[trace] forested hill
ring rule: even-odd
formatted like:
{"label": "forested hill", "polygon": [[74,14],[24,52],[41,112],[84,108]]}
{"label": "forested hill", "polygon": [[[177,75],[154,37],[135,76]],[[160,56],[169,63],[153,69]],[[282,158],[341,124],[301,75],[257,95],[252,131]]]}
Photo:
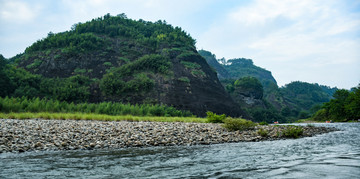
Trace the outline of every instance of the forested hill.
{"label": "forested hill", "polygon": [[331,87],[316,84],[312,84],[304,82],[298,81],[294,81],[280,88],[280,90],[283,96],[287,102],[303,110],[309,110],[313,107],[317,107],[314,105],[317,105],[330,101],[331,98],[337,89],[338,88],[329,88]]}
{"label": "forested hill", "polygon": [[216,59],[216,56],[210,52],[205,50],[199,50],[199,54],[200,54],[206,59],[210,66],[214,68],[217,72],[220,80],[229,93],[232,93],[233,89],[234,89],[236,80],[246,77],[253,77],[260,81],[263,89],[263,98],[270,102],[273,106],[279,110],[286,105],[283,101],[282,97],[279,93],[277,83],[275,79],[272,75],[271,72],[263,68],[256,66],[251,59],[239,58],[227,60],[224,58],[220,59]]}
{"label": "forested hill", "polygon": [[179,27],[173,27],[164,21],[150,22],[142,20],[133,20],[128,18],[123,14],[115,16],[108,15],[83,23],[75,24],[70,31],[55,34],[50,32],[46,38],[39,40],[27,48],[24,53],[16,56],[9,60],[11,64],[6,65],[4,79],[8,80],[9,84],[1,95],[21,97],[37,97],[78,103],[83,102],[90,102],[113,101],[136,104],[144,103],[157,104],[164,104],[185,110],[189,110],[199,116],[204,116],[206,111],[211,111],[232,116],[248,116],[233,101],[223,88],[215,73],[201,56],[196,51],[194,39]]}
{"label": "forested hill", "polygon": [[[217,72],[220,80],[227,79],[233,79],[235,80],[244,77],[251,76],[256,78],[259,79],[263,86],[264,86],[265,90],[270,86],[272,86],[272,84],[277,85],[276,79],[272,76],[271,72],[255,65],[251,59],[241,58],[231,59],[227,60],[223,58],[224,59],[216,59],[216,56],[210,52],[205,50],[199,50],[199,54],[203,56],[207,61],[209,65],[216,69]],[[220,60],[222,64],[219,63]]]}
{"label": "forested hill", "polygon": [[201,56],[204,57],[209,65],[216,70],[218,77],[221,80],[226,79],[233,78],[229,73],[224,67],[224,66],[220,64],[217,60],[215,55],[208,51],[204,50],[200,50],[198,51]]}
{"label": "forested hill", "polygon": [[109,70],[113,67],[118,67],[133,61],[145,55],[156,54],[163,54],[163,56],[173,56],[188,52],[188,54],[195,53],[195,40],[179,27],[173,27],[164,21],[150,22],[142,20],[136,21],[128,18],[123,14],[114,17],[108,14],[104,16],[85,23],[80,23],[73,25],[72,30],[56,34],[50,32],[47,37],[36,42],[26,49],[24,55],[17,59],[18,65],[30,71],[48,77],[67,77],[79,74],[97,78],[101,78]]}
{"label": "forested hill", "polygon": [[328,102],[337,89],[326,86],[297,81],[288,84],[280,88],[277,86],[276,81],[269,71],[255,65],[251,59],[241,58],[227,60],[223,58],[217,60],[215,55],[208,51],[200,50],[199,53],[206,59],[210,66],[216,70],[223,85],[235,101],[241,105],[247,107],[248,112],[252,115],[253,119],[260,121],[265,121],[269,122],[279,120],[283,122],[300,118],[306,118],[317,111],[324,102]]}

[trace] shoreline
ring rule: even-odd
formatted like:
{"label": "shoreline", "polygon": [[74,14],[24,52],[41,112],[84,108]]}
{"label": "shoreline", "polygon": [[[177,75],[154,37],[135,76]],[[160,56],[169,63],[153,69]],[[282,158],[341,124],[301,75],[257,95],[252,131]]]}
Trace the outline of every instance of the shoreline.
{"label": "shoreline", "polygon": [[[287,139],[282,133],[286,127],[271,125],[263,126],[257,125],[255,129],[243,131],[229,131],[221,126],[221,124],[209,123],[194,123],[172,122],[140,122],[118,121],[75,120],[59,120],[37,119],[28,119],[24,120],[16,119],[0,119],[0,154],[6,152],[46,151],[68,150],[115,149],[133,147],[161,146],[208,145],[225,143],[266,141]],[[323,127],[303,126],[303,133],[300,137],[308,137],[338,130],[334,128]],[[262,136],[258,133],[259,129],[268,131],[266,136]]]}

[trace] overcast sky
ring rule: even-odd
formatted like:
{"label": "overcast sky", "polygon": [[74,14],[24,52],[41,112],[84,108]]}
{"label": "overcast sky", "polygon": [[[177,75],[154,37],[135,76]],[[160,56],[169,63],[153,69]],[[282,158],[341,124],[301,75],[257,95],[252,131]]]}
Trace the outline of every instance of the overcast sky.
{"label": "overcast sky", "polygon": [[113,15],[124,13],[131,19],[143,19],[149,21],[165,20],[170,24],[181,27],[197,40],[197,48],[211,51],[219,58],[225,57],[227,59],[244,57],[252,59],[256,65],[271,71],[280,86],[284,85],[293,81],[302,81],[349,89],[360,84],[360,0],[177,0],[41,0],[0,0],[0,54],[8,58],[20,53],[37,40],[46,37],[49,31],[56,33],[69,30],[74,23],[85,22],[109,13]]}

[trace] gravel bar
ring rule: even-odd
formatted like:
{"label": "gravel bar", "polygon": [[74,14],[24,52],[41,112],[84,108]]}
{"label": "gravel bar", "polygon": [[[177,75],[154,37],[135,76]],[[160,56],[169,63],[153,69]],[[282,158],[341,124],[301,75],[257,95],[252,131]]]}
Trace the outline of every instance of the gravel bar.
{"label": "gravel bar", "polygon": [[[111,149],[131,147],[162,146],[191,145],[206,145],[224,143],[274,140],[285,139],[280,135],[285,126],[275,126],[271,125],[263,126],[256,126],[255,129],[246,131],[237,131],[231,132],[224,128],[220,124],[204,123],[156,122],[139,122],[117,121],[74,120],[55,120],[33,119],[20,120],[16,119],[0,119],[0,153],[7,152],[41,151],[52,150],[72,150]],[[329,132],[337,130],[333,128],[305,126],[302,137],[306,137]],[[257,131],[261,128],[268,131],[268,135],[265,137],[260,136]]]}

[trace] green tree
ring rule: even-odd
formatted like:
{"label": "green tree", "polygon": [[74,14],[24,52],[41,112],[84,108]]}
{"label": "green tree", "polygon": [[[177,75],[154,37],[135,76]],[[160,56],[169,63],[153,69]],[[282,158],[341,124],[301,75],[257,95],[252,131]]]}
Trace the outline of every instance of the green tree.
{"label": "green tree", "polygon": [[54,92],[53,94],[55,99],[62,101],[73,102],[77,103],[86,102],[88,101],[90,94],[89,88],[90,80],[89,78],[84,76],[78,75],[69,78],[59,83],[62,85],[60,86],[55,87]]}
{"label": "green tree", "polygon": [[347,115],[346,114],[345,108],[346,100],[350,93],[346,90],[344,89],[340,89],[342,90],[338,90],[333,94],[334,99],[330,100],[330,102],[325,104],[324,108],[325,107],[333,119],[337,120],[341,120],[345,119]]}
{"label": "green tree", "polygon": [[244,94],[242,95],[252,96],[258,99],[262,99],[263,95],[263,88],[260,82],[257,78],[253,77],[244,77],[235,81],[234,85],[235,89],[235,93]]}
{"label": "green tree", "polygon": [[14,85],[13,83],[6,72],[5,71],[7,67],[7,61],[0,53],[0,97],[4,97],[10,95],[14,90]]}
{"label": "green tree", "polygon": [[353,88],[349,95],[348,96],[346,100],[345,109],[346,114],[348,120],[355,119],[360,119],[360,83],[359,86],[357,88]]}
{"label": "green tree", "polygon": [[8,90],[8,95],[11,95],[16,97],[20,97],[24,96],[29,98],[38,97],[40,94],[39,90],[40,86],[39,85],[41,82],[41,76],[32,74],[29,72],[21,68],[17,68],[13,66],[8,66],[8,67],[4,69],[4,71],[8,77],[9,79],[8,84],[4,86],[8,86],[7,89],[12,88],[11,90]]}
{"label": "green tree", "polygon": [[281,122],[286,122],[286,119],[282,116],[276,110],[272,109],[267,109],[255,108],[257,109],[253,109],[249,110],[251,115],[252,116],[254,121],[259,122],[263,122],[272,123],[276,121]]}
{"label": "green tree", "polygon": [[332,99],[328,102],[323,105],[322,109],[321,109],[314,114],[313,118],[315,120],[329,120],[342,121],[355,120],[360,118],[360,92],[359,87],[360,89],[360,83],[359,86],[351,91],[350,91],[343,89],[338,90],[333,94],[334,99]]}

